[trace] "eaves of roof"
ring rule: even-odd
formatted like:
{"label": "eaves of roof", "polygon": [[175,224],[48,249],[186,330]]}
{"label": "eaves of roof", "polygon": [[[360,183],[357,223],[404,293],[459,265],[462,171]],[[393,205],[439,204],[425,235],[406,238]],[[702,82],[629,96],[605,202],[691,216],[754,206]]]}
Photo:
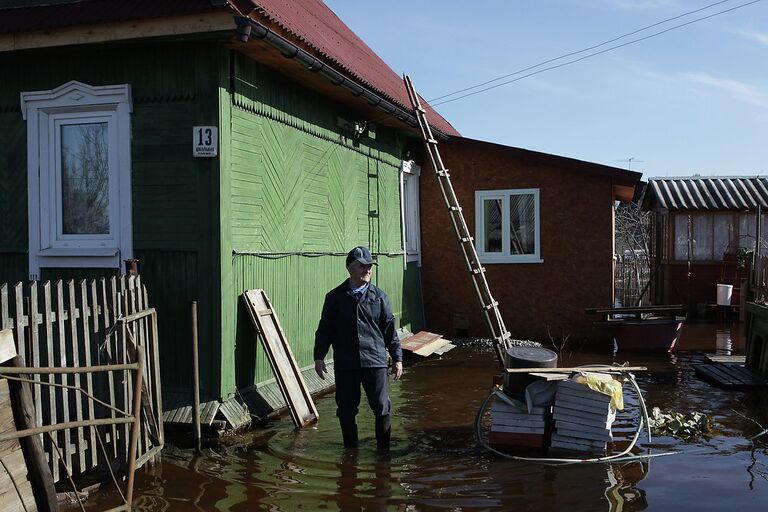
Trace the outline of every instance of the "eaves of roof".
{"label": "eaves of roof", "polygon": [[[361,39],[338,18],[335,13],[320,0],[305,0],[298,2],[291,0],[234,0],[234,6],[243,14],[269,27],[334,67],[362,85],[373,90],[389,101],[408,111],[412,109],[403,80]],[[427,111],[427,117],[431,125],[442,133],[449,136],[460,136],[458,131],[426,102],[422,101]]]}
{"label": "eaves of roof", "polygon": [[656,208],[671,211],[682,211],[750,210],[759,206],[768,208],[768,177],[761,176],[741,177],[728,176],[722,177],[704,177],[697,176],[677,178],[649,178],[647,189],[643,198],[642,207],[647,210]]}

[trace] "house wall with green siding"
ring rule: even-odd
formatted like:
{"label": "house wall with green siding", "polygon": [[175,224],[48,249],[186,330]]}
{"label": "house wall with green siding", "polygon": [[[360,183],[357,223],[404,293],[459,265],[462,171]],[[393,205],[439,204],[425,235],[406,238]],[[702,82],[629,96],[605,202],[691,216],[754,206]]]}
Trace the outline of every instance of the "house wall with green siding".
{"label": "house wall with green siding", "polygon": [[228,233],[222,247],[222,281],[231,294],[224,294],[222,309],[222,390],[247,387],[273,378],[273,373],[238,296],[246,289],[263,288],[269,295],[300,366],[311,365],[314,334],[325,293],[347,278],[343,259],[352,246],[364,244],[377,254],[380,264],[374,271],[374,282],[388,293],[399,324],[413,329],[421,327],[422,316],[418,267],[403,271],[399,188],[400,142],[395,131],[380,127],[358,142],[344,136],[336,126],[337,117],[353,120],[359,115],[334,106],[331,102],[241,55],[233,54],[234,87],[222,92],[222,131],[232,143],[222,161],[222,232]]}
{"label": "house wall with green siding", "polygon": [[[164,386],[168,391],[187,390],[191,372],[189,325],[189,301],[200,299],[201,357],[204,395],[219,395],[218,349],[212,327],[218,301],[212,294],[212,239],[213,179],[219,179],[215,160],[193,159],[191,155],[191,126],[216,124],[218,113],[217,70],[218,48],[205,43],[151,42],[105,45],[6,53],[0,53],[0,69],[4,70],[0,88],[0,174],[0,282],[13,282],[28,279],[28,255],[27,166],[26,150],[27,126],[20,113],[19,92],[52,89],[74,79],[94,86],[127,83],[131,84],[133,97],[132,132],[132,198],[134,255],[139,258],[143,282],[148,286],[151,304],[158,309]],[[41,279],[77,279],[115,274],[115,269],[50,269],[43,269]]]}

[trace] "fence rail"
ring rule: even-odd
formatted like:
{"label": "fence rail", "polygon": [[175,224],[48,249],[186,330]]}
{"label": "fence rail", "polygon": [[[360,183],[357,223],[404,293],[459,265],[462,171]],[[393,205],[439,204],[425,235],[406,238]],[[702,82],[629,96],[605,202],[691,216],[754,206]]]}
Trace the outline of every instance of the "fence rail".
{"label": "fence rail", "polygon": [[[32,386],[38,426],[62,423],[81,423],[105,418],[116,419],[115,411],[90,400],[84,400],[80,389],[117,409],[125,410],[133,401],[133,376],[129,373],[104,375],[70,370],[81,367],[136,364],[137,353],[144,353],[142,399],[143,410],[137,457],[137,467],[154,457],[163,447],[162,408],[156,311],[149,307],[148,293],[137,276],[92,280],[18,283],[13,286],[0,283],[0,329],[13,329],[17,353],[23,357],[28,367],[65,369],[32,376],[35,382],[49,384]],[[103,464],[110,464],[100,453],[95,430],[79,427],[57,431],[52,436],[41,438],[54,481],[60,481],[68,472],[77,475]],[[106,441],[107,453],[126,467],[129,449],[130,424],[99,425],[99,432]]]}

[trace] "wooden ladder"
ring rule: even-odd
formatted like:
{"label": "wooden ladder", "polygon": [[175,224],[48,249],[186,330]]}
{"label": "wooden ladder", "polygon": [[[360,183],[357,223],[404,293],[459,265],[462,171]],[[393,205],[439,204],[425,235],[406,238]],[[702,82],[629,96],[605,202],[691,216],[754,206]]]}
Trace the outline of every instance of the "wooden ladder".
{"label": "wooden ladder", "polygon": [[510,346],[511,336],[507,330],[498,307],[498,303],[492,296],[485,274],[485,268],[481,266],[478,255],[457,198],[451,183],[449,171],[444,166],[437,147],[438,143],[434,137],[426,118],[426,112],[422,105],[409,76],[405,75],[404,79],[410,100],[414,109],[426,148],[434,170],[445,205],[448,211],[466,268],[469,274],[480,305],[492,337],[496,354],[500,364],[504,367],[504,354]]}

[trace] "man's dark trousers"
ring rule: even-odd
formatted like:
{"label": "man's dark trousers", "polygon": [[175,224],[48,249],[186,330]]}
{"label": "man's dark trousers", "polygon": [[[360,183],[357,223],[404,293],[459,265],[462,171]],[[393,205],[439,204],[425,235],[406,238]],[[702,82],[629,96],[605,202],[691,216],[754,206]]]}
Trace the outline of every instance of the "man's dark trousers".
{"label": "man's dark trousers", "polygon": [[390,419],[391,403],[388,397],[387,382],[387,368],[365,368],[354,370],[335,370],[337,414],[340,422],[345,447],[355,447],[358,440],[356,418],[361,397],[361,384],[365,391],[369,405],[375,416],[377,447],[384,449],[389,448],[391,432]]}

